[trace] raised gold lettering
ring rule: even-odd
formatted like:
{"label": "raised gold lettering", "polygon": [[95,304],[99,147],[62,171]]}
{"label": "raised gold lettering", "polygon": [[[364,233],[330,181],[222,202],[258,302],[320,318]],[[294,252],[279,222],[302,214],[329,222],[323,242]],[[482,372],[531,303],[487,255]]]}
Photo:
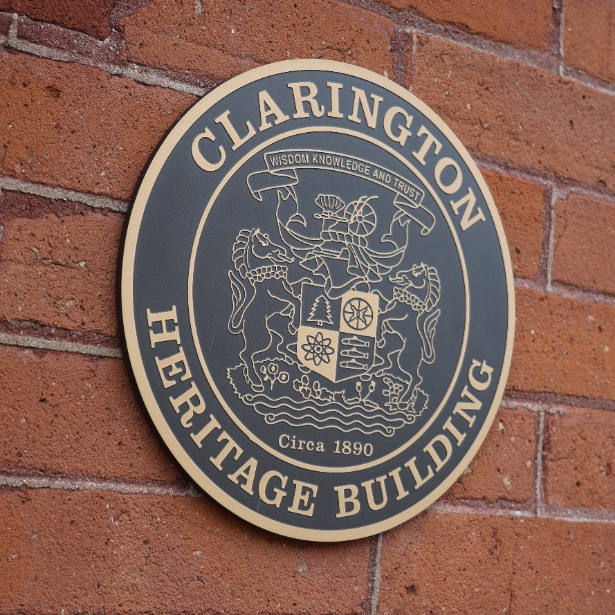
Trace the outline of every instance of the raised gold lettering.
{"label": "raised gold lettering", "polygon": [[[438,472],[446,463],[450,458],[452,454],[452,445],[448,437],[443,434],[437,434],[428,444],[423,450],[429,454],[435,464],[436,472]],[[444,450],[444,457],[442,457],[441,452],[436,448],[436,444],[439,444]]]}
{"label": "raised gold lettering", "polygon": [[462,391],[462,398],[469,399],[470,402],[459,401],[453,410],[453,414],[457,414],[465,419],[471,428],[474,423],[476,417],[469,415],[465,410],[477,411],[481,409],[482,405],[481,401],[471,393],[466,385]]}
{"label": "raised gold lettering", "polygon": [[[386,134],[391,140],[398,143],[403,147],[405,144],[408,137],[412,134],[409,129],[413,119],[404,109],[398,106],[392,106],[386,112],[383,121],[383,127]],[[392,124],[394,119],[397,115],[401,115],[404,121],[403,124],[398,124],[397,126],[398,134],[394,134],[392,130]]]}
{"label": "raised gold lettering", "polygon": [[293,484],[295,485],[295,489],[292,503],[288,510],[290,512],[306,516],[313,516],[315,504],[310,502],[310,498],[317,496],[318,487],[319,486],[297,480],[293,480]]}
{"label": "raised gold lettering", "polygon": [[[365,489],[367,500],[367,502],[370,509],[376,511],[385,507],[388,501],[387,492],[385,484],[386,479],[386,475],[360,483]],[[380,502],[376,503],[373,491],[373,486],[377,480],[380,486]]]}
{"label": "raised gold lettering", "polygon": [[430,132],[425,126],[421,126],[417,134],[417,137],[425,136],[425,139],[418,151],[413,151],[412,154],[424,167],[426,165],[425,156],[433,146],[435,156],[440,152],[442,145]]}
{"label": "raised gold lettering", "polygon": [[180,345],[179,351],[175,354],[163,359],[155,356],[155,360],[159,373],[164,388],[169,388],[177,383],[177,379],[171,378],[181,373],[180,380],[185,381],[191,378],[191,372],[187,364],[185,353]]}
{"label": "raised gold lettering", "polygon": [[[456,161],[449,157],[443,157],[435,164],[434,174],[436,182],[440,189],[444,191],[447,194],[455,194],[461,187],[463,180],[462,172]],[[453,167],[455,176],[453,180],[448,183],[445,183],[442,177],[445,169]]]}
{"label": "raised gold lettering", "polygon": [[222,125],[233,143],[232,148],[234,151],[244,144],[257,133],[250,121],[246,121],[245,125],[247,133],[242,137],[241,137],[231,122],[229,116],[231,112],[227,110],[214,120],[217,123]]}
{"label": "raised gold lettering", "polygon": [[[292,89],[296,111],[293,115],[293,118],[297,119],[302,118],[308,118],[309,114],[305,110],[304,104],[308,103],[310,105],[311,113],[314,117],[321,117],[325,112],[324,106],[319,106],[316,100],[317,90],[317,86],[311,82],[297,82],[295,83],[289,83],[288,87]],[[302,89],[307,89],[307,94],[302,93]]]}
{"label": "raised gold lettering", "polygon": [[[154,313],[148,308],[146,312],[149,331],[151,349],[159,343],[167,341],[173,341],[179,344],[180,338],[179,329],[174,325],[172,329],[167,323],[177,324],[177,315],[176,306],[172,306],[171,310]],[[155,322],[160,325],[160,331],[153,331]]]}
{"label": "raised gold lettering", "polygon": [[[264,473],[259,482],[259,497],[265,504],[272,505],[279,509],[282,500],[287,493],[283,490],[285,488],[288,478],[273,469]],[[270,482],[273,478],[277,478],[280,482],[280,487],[273,487],[273,491],[275,495],[273,498],[269,497],[267,493],[267,488]]]}
{"label": "raised gold lettering", "polygon": [[338,498],[338,513],[336,513],[336,518],[339,518],[356,515],[360,510],[360,504],[357,498],[359,491],[358,486],[351,484],[347,485],[337,486],[333,488],[337,492]]}
{"label": "raised gold lettering", "polygon": [[434,476],[433,469],[429,466],[427,467],[428,471],[427,475],[423,477],[420,474],[418,469],[416,465],[417,458],[413,457],[408,461],[404,465],[409,468],[411,472],[415,482],[415,489],[418,489],[430,479]]}
{"label": "raised gold lettering", "polygon": [[344,118],[343,114],[340,113],[339,100],[339,90],[342,89],[343,85],[339,83],[331,82],[327,82],[327,86],[331,89],[331,110],[326,114],[330,117],[337,118]]}
{"label": "raised gold lettering", "polygon": [[217,441],[220,442],[226,441],[226,443],[216,457],[210,457],[211,462],[218,470],[222,470],[222,463],[232,452],[234,460],[237,460],[243,452],[243,449],[237,445],[237,444],[225,430],[218,436]]}
{"label": "raised gold lettering", "polygon": [[210,414],[208,423],[196,434],[192,433],[190,435],[192,439],[196,444],[200,448],[202,448],[202,443],[205,438],[215,429],[220,429],[221,425],[214,416]]}
{"label": "raised gold lettering", "polygon": [[[257,461],[251,456],[237,471],[229,475],[228,478],[233,482],[239,486],[250,495],[254,494],[253,489],[257,467]],[[243,478],[245,482],[241,483],[238,479]]]}
{"label": "raised gold lettering", "polygon": [[477,208],[475,214],[471,215],[476,204],[476,197],[471,187],[469,188],[467,194],[458,201],[451,200],[450,203],[454,211],[455,215],[459,215],[459,211],[462,207],[464,208],[460,225],[462,230],[465,231],[478,221],[485,221],[485,217],[481,207]]}
{"label": "raised gold lettering", "polygon": [[191,385],[189,389],[177,397],[170,397],[169,400],[177,414],[181,412],[184,405],[187,407],[183,413],[180,420],[183,427],[187,428],[192,426],[192,420],[195,414],[198,415],[202,414],[206,408],[205,402],[195,383],[191,381]]}
{"label": "raised gold lettering", "polygon": [[405,488],[401,480],[400,473],[402,468],[398,467],[388,474],[393,478],[397,492],[396,500],[400,500],[410,494]]}
{"label": "raised gold lettering", "polygon": [[461,445],[467,434],[459,431],[452,421],[452,417],[450,415],[442,427],[447,430],[455,439],[458,446]]}
{"label": "raised gold lettering", "polygon": [[212,172],[218,170],[223,164],[226,158],[226,154],[224,149],[221,145],[217,148],[220,156],[217,162],[213,163],[207,160],[202,153],[200,148],[200,144],[202,140],[206,139],[211,141],[215,141],[215,136],[209,128],[206,128],[203,132],[197,135],[193,141],[191,150],[193,159],[200,168],[208,172]]}
{"label": "raised gold lettering", "polygon": [[[473,359],[468,375],[470,384],[476,391],[483,391],[487,389],[491,383],[493,368],[488,365],[485,361],[481,362]],[[486,375],[485,379],[481,381],[477,379],[474,373],[476,368],[480,367],[480,375],[485,374]]]}
{"label": "raised gold lettering", "polygon": [[289,116],[283,113],[271,96],[266,90],[264,90],[259,92],[259,106],[261,122],[260,124],[259,131],[263,131],[273,126],[268,120],[268,116],[275,116],[274,124],[277,125],[288,120]]}
{"label": "raised gold lettering", "polygon": [[370,128],[375,129],[379,110],[380,101],[382,102],[383,98],[374,94],[369,94],[373,102],[373,106],[370,108],[365,91],[359,88],[353,86],[354,98],[352,115],[348,116],[348,120],[357,123],[361,123],[361,120],[358,115],[359,105],[360,105],[367,124]]}

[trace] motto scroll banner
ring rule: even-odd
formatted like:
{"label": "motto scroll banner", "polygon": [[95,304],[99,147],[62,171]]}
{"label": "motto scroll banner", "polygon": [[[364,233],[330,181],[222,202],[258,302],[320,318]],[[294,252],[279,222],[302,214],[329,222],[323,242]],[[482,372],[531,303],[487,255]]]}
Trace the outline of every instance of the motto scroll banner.
{"label": "motto scroll banner", "polygon": [[286,536],[317,541],[340,541],[368,536],[393,527],[421,512],[459,477],[479,448],[495,416],[509,370],[514,326],[514,305],[511,267],[502,226],[487,186],[463,145],[436,114],[400,86],[362,69],[330,61],[291,61],[260,67],[228,81],[195,104],[169,133],[148,167],[130,215],[122,263],[122,306],[127,347],[139,389],[152,420],[173,455],[199,486],[232,512],[261,527]]}
{"label": "motto scroll banner", "polygon": [[400,211],[400,220],[404,214],[422,225],[422,234],[427,234],[435,222],[434,216],[420,204],[424,194],[422,190],[398,175],[373,163],[369,163],[354,157],[333,152],[317,151],[281,151],[265,154],[266,171],[254,173],[247,178],[253,197],[262,202],[262,191],[285,188],[289,190],[298,183],[297,169],[316,169],[337,171],[361,178],[368,178],[373,182],[394,192],[394,204]]}

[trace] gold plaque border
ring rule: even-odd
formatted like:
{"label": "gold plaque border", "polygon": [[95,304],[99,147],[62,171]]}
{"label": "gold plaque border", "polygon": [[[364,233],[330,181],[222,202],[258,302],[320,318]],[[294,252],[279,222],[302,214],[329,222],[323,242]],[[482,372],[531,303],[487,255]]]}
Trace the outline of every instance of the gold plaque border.
{"label": "gold plaque border", "polygon": [[[515,303],[512,265],[503,226],[490,192],[478,168],[463,145],[441,118],[421,101],[405,89],[382,76],[357,66],[328,60],[289,60],[259,67],[232,78],[209,93],[188,110],[166,137],[149,165],[141,183],[130,214],[122,258],[121,304],[125,338],[132,369],[142,398],[156,428],[175,458],[195,481],[212,497],[231,511],[252,524],[287,537],[320,542],[336,542],[363,538],[388,530],[413,517],[433,503],[457,480],[481,446],[494,419],[503,394],[511,363],[515,323]],[[262,78],[295,71],[325,71],[353,76],[375,84],[389,90],[415,107],[435,124],[453,145],[472,173],[485,199],[494,223],[502,251],[508,296],[508,323],[505,355],[498,385],[486,419],[472,445],[457,466],[444,481],[424,498],[403,512],[380,522],[353,529],[339,530],[316,530],[297,527],[270,519],[244,506],[232,498],[205,475],[184,450],[173,434],[159,408],[148,381],[139,348],[133,311],[134,264],[139,231],[148,199],[156,179],[171,152],[184,134],[203,113],[237,89]]]}

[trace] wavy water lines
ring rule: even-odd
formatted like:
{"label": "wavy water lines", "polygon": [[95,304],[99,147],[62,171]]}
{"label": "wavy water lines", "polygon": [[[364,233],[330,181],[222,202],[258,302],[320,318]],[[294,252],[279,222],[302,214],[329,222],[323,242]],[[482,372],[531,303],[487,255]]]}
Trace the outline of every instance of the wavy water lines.
{"label": "wavy water lines", "polygon": [[401,410],[394,410],[371,403],[342,402],[335,399],[325,399],[303,398],[294,391],[291,385],[276,387],[275,391],[256,392],[245,386],[241,366],[228,370],[227,375],[236,395],[247,405],[253,407],[256,412],[263,417],[267,424],[284,423],[294,427],[311,427],[319,430],[334,429],[344,432],[358,431],[364,434],[380,434],[386,437],[392,436],[399,428],[414,422],[415,417]]}

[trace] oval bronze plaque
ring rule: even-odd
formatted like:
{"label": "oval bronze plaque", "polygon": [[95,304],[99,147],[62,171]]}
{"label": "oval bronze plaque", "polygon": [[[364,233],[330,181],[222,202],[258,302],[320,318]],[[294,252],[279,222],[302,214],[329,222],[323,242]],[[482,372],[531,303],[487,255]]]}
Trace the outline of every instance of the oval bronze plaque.
{"label": "oval bronze plaque", "polygon": [[510,361],[514,324],[512,272],[501,222],[483,178],[460,141],[433,111],[398,85],[366,70],[330,61],[289,61],[261,67],[232,79],[200,100],[185,114],[161,144],[142,181],[130,216],[123,257],[122,302],[127,347],[139,389],[156,428],[179,463],[206,492],[240,517],[278,534],[311,540],[338,541],[368,536],[408,520],[438,498],[465,469],[486,435],[502,395]]}

